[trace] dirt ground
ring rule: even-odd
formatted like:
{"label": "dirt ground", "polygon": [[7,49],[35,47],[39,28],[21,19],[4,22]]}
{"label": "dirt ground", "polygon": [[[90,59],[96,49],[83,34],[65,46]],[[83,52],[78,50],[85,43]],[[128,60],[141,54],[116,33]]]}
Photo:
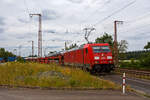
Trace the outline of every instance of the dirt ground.
{"label": "dirt ground", "polygon": [[148,100],[150,99],[142,96],[139,96],[133,93],[122,94],[121,91],[104,90],[72,90],[48,90],[32,89],[12,89],[0,88],[0,100]]}

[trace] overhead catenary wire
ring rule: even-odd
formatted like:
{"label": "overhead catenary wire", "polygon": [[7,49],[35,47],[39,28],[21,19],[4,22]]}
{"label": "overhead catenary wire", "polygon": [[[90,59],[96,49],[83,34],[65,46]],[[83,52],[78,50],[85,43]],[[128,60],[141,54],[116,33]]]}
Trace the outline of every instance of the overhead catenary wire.
{"label": "overhead catenary wire", "polygon": [[[130,29],[129,29],[126,31],[121,31],[121,29],[118,29],[118,31],[125,33],[127,32],[134,31],[136,30],[134,29],[138,30],[148,27],[149,27],[150,24],[148,24],[146,25],[137,27]],[[124,30],[125,30],[125,29],[124,28]]]}
{"label": "overhead catenary wire", "polygon": [[[27,2],[25,1],[27,0],[24,0],[24,3],[27,13],[30,13]],[[58,25],[64,28],[64,25],[60,25],[60,24]],[[78,35],[77,33],[76,35]],[[79,33],[79,32],[78,31],[78,33]]]}
{"label": "overhead catenary wire", "polygon": [[[101,7],[96,9],[94,12],[96,12],[100,9],[107,6],[109,3],[107,3],[111,1],[109,0],[107,1],[103,1],[105,2]],[[86,16],[82,22],[84,22],[90,17],[92,17],[90,16],[94,14],[89,14],[91,15]]]}
{"label": "overhead catenary wire", "polygon": [[[122,34],[126,34],[127,32],[131,32],[129,33],[134,32],[135,32],[135,29],[137,34],[139,30],[140,31],[143,31],[140,29],[143,29],[147,27],[149,27],[150,24],[142,25],[143,26],[139,25],[139,23],[136,24],[136,27],[135,25],[131,25],[134,27],[129,27],[129,25],[135,23],[142,20],[139,19],[144,19],[146,16],[146,18],[150,16],[147,15],[150,15],[149,11],[148,13],[145,14],[141,16],[136,18],[137,19],[127,20],[123,22],[125,23],[124,27],[122,27],[118,28],[118,31]],[[137,25],[137,24],[138,24],[138,28]]]}
{"label": "overhead catenary wire", "polygon": [[[136,34],[142,34],[144,36],[143,34],[150,33],[150,31],[146,31],[148,32],[136,32]],[[130,36],[131,36],[131,35],[130,34]]]}
{"label": "overhead catenary wire", "polygon": [[[131,2],[120,9],[117,10],[112,13],[108,16],[107,16],[101,20],[94,24],[94,26],[98,25],[100,23],[105,21],[114,15],[120,12],[129,6],[135,3],[137,1],[135,0],[132,2]],[[83,35],[82,33],[84,32],[81,32],[83,30],[79,30],[81,31],[77,33],[79,33],[79,34],[75,33],[74,35],[77,35],[81,37],[82,38],[83,38],[82,34]],[[80,33],[82,35],[79,35]],[[64,28],[64,25],[63,26]],[[66,29],[66,28],[65,27],[65,29]]]}
{"label": "overhead catenary wire", "polygon": [[[149,16],[148,16],[150,13],[147,13],[144,15],[141,16],[137,18],[132,20],[126,20],[125,22],[127,23],[133,23],[134,22],[135,23],[136,21],[139,21],[139,20]],[[105,21],[107,19],[112,16],[108,16],[101,20],[99,21],[102,22]],[[129,3],[127,7],[136,2],[134,1],[129,4]],[[145,25],[141,27],[141,26],[139,27],[141,29],[141,28],[144,28],[145,26],[147,26],[147,25]],[[129,30],[124,32],[129,32]],[[124,7],[123,7],[124,8]],[[126,7],[125,7],[126,8]],[[111,15],[112,15],[112,14]],[[149,25],[149,24],[148,25]],[[134,29],[135,29],[135,28]],[[121,32],[122,32],[122,31]]]}
{"label": "overhead catenary wire", "polygon": [[139,21],[141,19],[142,19],[146,17],[150,17],[147,15],[150,15],[150,12],[147,13],[135,19],[131,20],[126,20],[126,23],[133,23]]}
{"label": "overhead catenary wire", "polygon": [[119,9],[115,11],[109,15],[105,17],[99,21],[94,24],[93,26],[95,26],[100,23],[106,20],[116,14],[120,12],[130,6],[136,2],[136,0],[135,0],[131,2]]}
{"label": "overhead catenary wire", "polygon": [[[149,17],[148,15],[150,15],[150,12],[146,13],[146,14],[139,17],[135,19],[129,20],[125,20],[124,22],[124,26],[126,25],[127,27],[131,24],[135,23],[139,21],[140,23],[141,19],[140,21],[141,18],[142,20],[146,17],[150,18]],[[125,30],[125,27],[124,27],[120,27],[119,30],[123,30],[121,29]],[[140,28],[145,27],[146,26],[150,24],[148,24],[143,26],[137,27]]]}
{"label": "overhead catenary wire", "polygon": [[120,12],[130,6],[136,2],[136,0],[135,0],[131,2],[119,9],[115,11],[109,15],[105,17],[99,21],[92,25],[92,27],[96,27],[97,24],[98,26],[98,24],[103,22],[114,15]]}

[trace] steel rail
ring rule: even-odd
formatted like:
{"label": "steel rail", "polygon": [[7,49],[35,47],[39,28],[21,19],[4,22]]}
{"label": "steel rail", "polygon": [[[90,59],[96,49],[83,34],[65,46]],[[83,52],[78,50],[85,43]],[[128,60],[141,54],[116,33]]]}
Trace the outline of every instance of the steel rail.
{"label": "steel rail", "polygon": [[139,76],[146,76],[150,78],[150,71],[138,70],[127,68],[115,68],[115,71],[118,72],[125,72],[125,73]]}

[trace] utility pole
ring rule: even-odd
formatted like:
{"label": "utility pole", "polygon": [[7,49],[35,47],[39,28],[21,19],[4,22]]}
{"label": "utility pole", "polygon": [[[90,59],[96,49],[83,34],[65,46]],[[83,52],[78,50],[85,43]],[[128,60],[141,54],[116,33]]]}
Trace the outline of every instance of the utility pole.
{"label": "utility pole", "polygon": [[67,43],[65,41],[65,50],[67,50]]}
{"label": "utility pole", "polygon": [[39,25],[38,38],[38,57],[42,57],[42,15],[40,14],[30,14],[29,13],[30,17],[35,16],[39,16]]}
{"label": "utility pole", "polygon": [[34,55],[34,41],[32,41],[32,58]]}
{"label": "utility pole", "polygon": [[118,48],[117,35],[117,24],[121,23],[122,25],[123,21],[114,21],[114,59],[116,67],[118,67],[119,63],[118,55],[119,51],[118,53]]}
{"label": "utility pole", "polygon": [[32,43],[32,58],[34,55],[34,41],[33,40],[31,41],[27,41]]}
{"label": "utility pole", "polygon": [[19,47],[19,55],[21,58],[21,47],[23,46],[19,45],[18,49]]}
{"label": "utility pole", "polygon": [[85,39],[89,44],[89,42],[88,38],[91,32],[95,30],[95,28],[84,28],[85,32]]}

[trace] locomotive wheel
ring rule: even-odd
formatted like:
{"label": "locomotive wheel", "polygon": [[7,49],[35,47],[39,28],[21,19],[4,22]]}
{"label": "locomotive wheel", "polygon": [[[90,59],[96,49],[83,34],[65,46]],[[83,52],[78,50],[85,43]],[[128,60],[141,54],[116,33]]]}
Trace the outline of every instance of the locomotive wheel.
{"label": "locomotive wheel", "polygon": [[94,68],[95,72],[97,73],[101,73],[103,70],[102,66],[98,65],[97,64]]}

